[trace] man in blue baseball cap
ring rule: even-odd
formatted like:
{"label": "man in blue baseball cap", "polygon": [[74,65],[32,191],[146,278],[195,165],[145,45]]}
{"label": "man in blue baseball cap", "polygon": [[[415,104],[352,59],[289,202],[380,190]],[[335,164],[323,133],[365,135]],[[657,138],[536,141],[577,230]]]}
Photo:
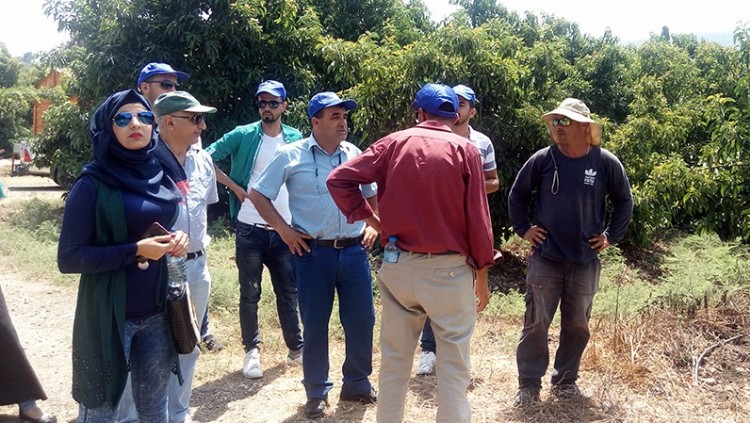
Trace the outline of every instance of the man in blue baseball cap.
{"label": "man in blue baseball cap", "polygon": [[[459,101],[458,118],[452,125],[453,132],[466,138],[478,149],[482,158],[485,191],[489,194],[498,191],[499,184],[494,148],[491,140],[485,135],[471,127],[469,122],[476,114],[476,95],[472,88],[465,85],[457,85],[453,87]],[[416,370],[416,375],[428,375],[434,373],[436,358],[436,342],[429,319],[426,320],[420,341],[421,351]]]}
{"label": "man in blue baseball cap", "polygon": [[[471,415],[467,394],[470,378],[470,341],[477,311],[482,311],[490,299],[486,277],[474,279],[479,270],[485,270],[494,262],[493,239],[480,155],[468,140],[452,132],[451,126],[457,117],[459,102],[454,91],[446,85],[426,84],[417,94],[412,106],[417,112],[419,122],[416,126],[387,136],[371,145],[364,153],[339,166],[328,176],[327,187],[337,205],[349,221],[362,221],[379,230],[382,245],[395,237],[400,253],[395,262],[384,262],[377,276],[382,305],[380,342],[381,360],[377,421],[382,423],[403,422],[406,395],[418,337],[427,317],[432,320],[438,348],[437,365],[437,422],[470,423]],[[363,197],[360,185],[374,182],[383,188],[378,192],[379,217]]]}
{"label": "man in blue baseball cap", "polygon": [[[348,134],[347,112],[356,108],[356,101],[341,98],[331,91],[314,95],[307,106],[312,129],[312,137],[282,147],[252,188],[249,197],[263,218],[277,230],[287,249],[292,255],[292,266],[298,290],[301,317],[304,328],[303,382],[307,398],[305,413],[308,418],[318,418],[324,414],[328,403],[328,393],[333,385],[329,378],[328,329],[335,293],[338,293],[340,319],[346,340],[345,360],[342,368],[343,380],[339,400],[371,404],[378,400],[369,379],[372,369],[372,351],[374,315],[371,274],[367,252],[377,237],[377,231],[361,222],[350,221],[337,209],[324,182],[331,171],[361,153],[360,149],[345,140]],[[291,222],[283,217],[272,202],[285,184],[288,188]],[[364,196],[372,207],[377,208],[375,184],[363,184],[360,196]]]}
{"label": "man in blue baseball cap", "polygon": [[174,69],[168,64],[164,63],[152,62],[143,67],[138,77],[137,84],[139,90],[149,102],[152,106],[159,95],[179,89],[180,83],[189,79],[189,74]]}
{"label": "man in blue baseball cap", "polygon": [[[258,306],[261,296],[262,274],[264,265],[268,268],[276,298],[277,311],[284,341],[288,349],[287,364],[301,366],[303,342],[299,322],[297,293],[291,267],[291,259],[286,245],[279,236],[277,225],[267,222],[249,199],[248,193],[279,148],[302,138],[302,134],[295,128],[282,124],[281,119],[287,107],[287,94],[283,83],[272,80],[267,80],[258,85],[254,101],[262,120],[250,124],[238,126],[207,147],[207,151],[215,162],[230,156],[232,166],[228,175],[216,166],[217,180],[231,190],[230,201],[230,216],[236,225],[236,260],[239,276],[240,298],[239,312],[242,340],[245,351],[243,373],[246,378],[255,379],[264,376],[260,360],[260,342],[258,316]],[[281,186],[274,203],[284,222],[292,222],[286,186]]]}

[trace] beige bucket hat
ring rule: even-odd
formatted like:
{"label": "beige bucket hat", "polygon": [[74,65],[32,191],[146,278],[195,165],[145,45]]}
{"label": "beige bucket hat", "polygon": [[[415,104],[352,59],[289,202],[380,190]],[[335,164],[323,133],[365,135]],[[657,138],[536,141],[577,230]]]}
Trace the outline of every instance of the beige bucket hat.
{"label": "beige bucket hat", "polygon": [[562,115],[574,121],[584,123],[589,123],[589,144],[597,146],[601,144],[601,135],[602,133],[601,126],[591,118],[591,114],[589,109],[583,101],[573,98],[567,98],[561,102],[557,108],[543,115],[542,118],[545,121],[551,132],[552,128],[553,115]]}

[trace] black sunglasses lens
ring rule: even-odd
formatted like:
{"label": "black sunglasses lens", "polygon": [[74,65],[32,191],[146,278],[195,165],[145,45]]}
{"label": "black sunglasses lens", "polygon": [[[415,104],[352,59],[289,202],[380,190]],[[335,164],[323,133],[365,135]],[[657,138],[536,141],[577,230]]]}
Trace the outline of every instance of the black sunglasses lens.
{"label": "black sunglasses lens", "polygon": [[280,102],[274,100],[270,101],[261,100],[257,102],[257,108],[262,109],[268,106],[272,109],[276,109],[280,106]]}
{"label": "black sunglasses lens", "polygon": [[179,84],[166,80],[162,81],[160,81],[160,85],[163,89],[168,90],[173,88],[176,89],[179,87]]}
{"label": "black sunglasses lens", "polygon": [[192,120],[195,125],[199,125],[204,122],[204,115],[200,114],[196,115],[195,114]]}

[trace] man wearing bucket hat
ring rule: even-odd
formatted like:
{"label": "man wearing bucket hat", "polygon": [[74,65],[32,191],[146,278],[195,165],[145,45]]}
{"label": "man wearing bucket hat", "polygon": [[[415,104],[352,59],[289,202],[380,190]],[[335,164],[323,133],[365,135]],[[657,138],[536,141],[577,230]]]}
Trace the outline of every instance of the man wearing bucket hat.
{"label": "man wearing bucket hat", "polygon": [[[328,329],[335,293],[338,293],[339,313],[345,336],[345,358],[342,369],[343,377],[340,400],[374,404],[378,399],[368,379],[372,371],[372,351],[374,316],[371,276],[367,250],[377,238],[377,231],[361,222],[349,222],[336,207],[324,182],[331,171],[361,153],[357,147],[345,140],[348,133],[347,112],[357,107],[354,100],[340,99],[334,92],[321,92],[312,97],[308,105],[308,115],[312,128],[312,137],[282,147],[252,187],[249,197],[262,217],[277,231],[292,256],[292,266],[298,291],[301,318],[304,328],[303,382],[307,397],[305,413],[308,418],[318,418],[325,413],[332,384],[329,378]],[[288,189],[291,226],[271,201],[278,197],[280,189],[285,183]],[[376,188],[374,184],[364,184],[359,188],[372,207],[376,207]]]}
{"label": "man wearing bucket hat", "polygon": [[[499,187],[499,182],[495,157],[494,147],[489,137],[471,127],[469,122],[476,114],[476,95],[472,88],[465,85],[457,85],[453,87],[459,102],[457,113],[458,117],[451,126],[453,132],[468,139],[470,143],[478,149],[482,158],[482,167],[484,175],[484,186],[487,194],[496,192]],[[428,375],[434,373],[436,361],[436,343],[429,317],[425,323],[420,341],[421,350],[416,369],[416,375]]]}
{"label": "man wearing bucket hat", "polygon": [[[538,151],[526,162],[518,174],[509,195],[509,215],[514,231],[531,244],[526,289],[526,310],[523,328],[517,350],[519,389],[515,399],[515,406],[523,406],[540,399],[541,382],[549,363],[548,330],[559,303],[561,316],[560,338],[551,378],[551,393],[561,397],[581,395],[576,383],[582,355],[590,337],[588,324],[594,295],[598,287],[601,267],[597,254],[624,236],[632,213],[632,195],[624,168],[614,155],[601,147],[601,126],[591,118],[589,109],[580,99],[567,98],[557,108],[542,116],[555,144]],[[610,218],[606,220],[607,201],[612,205]],[[531,203],[535,205],[533,221],[529,219]]]}
{"label": "man wearing bucket hat", "polygon": [[[371,145],[363,154],[340,166],[328,177],[327,185],[336,203],[350,221],[362,220],[381,229],[381,243],[385,245],[394,236],[400,252],[395,262],[383,262],[378,275],[378,283],[382,304],[380,344],[381,358],[377,422],[390,423],[403,421],[406,395],[419,334],[427,317],[431,318],[439,352],[437,359],[437,421],[456,423],[472,421],[467,394],[470,378],[470,341],[477,313],[487,305],[489,293],[485,271],[475,280],[476,270],[485,270],[494,262],[493,238],[480,155],[467,139],[452,132],[450,127],[457,117],[458,97],[449,86],[427,83],[419,90],[411,107],[416,110],[419,122],[416,126],[387,136]],[[379,218],[364,200],[359,188],[361,183],[378,183]]]}
{"label": "man wearing bucket hat", "polygon": [[[246,378],[255,379],[263,376],[260,358],[260,340],[258,318],[258,305],[261,297],[262,275],[264,265],[268,268],[276,300],[277,311],[284,341],[288,349],[287,364],[301,365],[303,344],[298,315],[297,293],[291,266],[291,257],[286,246],[280,237],[276,227],[265,220],[249,200],[248,193],[279,148],[302,138],[298,130],[281,122],[282,116],[287,107],[287,94],[283,84],[273,80],[267,80],[259,84],[255,94],[256,104],[261,120],[250,124],[237,127],[209,146],[206,150],[215,162],[230,156],[232,166],[228,175],[216,167],[218,181],[230,189],[230,216],[236,226],[236,262],[239,276],[240,298],[239,311],[242,340],[245,351],[243,373]],[[281,186],[274,204],[287,223],[291,221],[286,186]]]}
{"label": "man wearing bucket hat", "polygon": [[137,82],[137,86],[140,91],[152,106],[159,95],[179,89],[180,83],[189,79],[189,74],[174,69],[168,64],[164,63],[152,62],[143,67],[139,75]]}
{"label": "man wearing bucket hat", "polygon": [[[164,168],[165,173],[175,180],[183,195],[183,200],[180,204],[178,216],[171,229],[183,231],[189,235],[188,253],[185,264],[191,299],[198,322],[202,321],[207,310],[210,293],[211,279],[207,266],[205,250],[210,241],[207,231],[207,206],[218,201],[213,163],[209,155],[197,146],[202,132],[206,129],[205,114],[217,112],[216,108],[203,105],[190,94],[184,91],[170,91],[157,97],[153,105],[159,123],[159,141],[155,154]],[[195,366],[200,352],[197,347],[189,354],[179,356],[180,366],[184,382],[181,386],[175,375],[170,378],[168,389],[168,423],[190,423],[189,406]],[[128,384],[118,406],[117,423],[137,422],[138,418],[134,403],[129,379]]]}

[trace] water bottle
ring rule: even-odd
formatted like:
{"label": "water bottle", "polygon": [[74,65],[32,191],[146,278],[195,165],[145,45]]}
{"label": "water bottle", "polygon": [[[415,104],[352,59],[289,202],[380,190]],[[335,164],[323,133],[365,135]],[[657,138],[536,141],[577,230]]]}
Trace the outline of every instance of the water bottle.
{"label": "water bottle", "polygon": [[387,243],[384,248],[383,259],[385,262],[394,263],[398,262],[400,251],[396,244],[397,240],[397,236],[390,236]]}
{"label": "water bottle", "polygon": [[169,285],[168,288],[168,295],[169,299],[175,299],[181,296],[185,288],[187,282],[186,267],[186,261],[184,256],[175,257],[170,254],[167,254],[168,280]]}

